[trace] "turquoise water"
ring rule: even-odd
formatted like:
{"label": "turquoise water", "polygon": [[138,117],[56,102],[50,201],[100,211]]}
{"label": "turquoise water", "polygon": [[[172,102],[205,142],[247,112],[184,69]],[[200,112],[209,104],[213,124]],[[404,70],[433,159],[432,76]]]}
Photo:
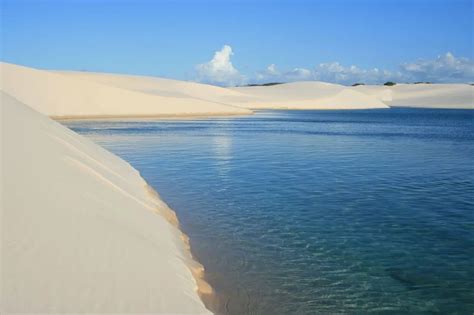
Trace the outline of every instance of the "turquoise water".
{"label": "turquoise water", "polygon": [[112,121],[68,122],[68,126],[94,140],[131,163],[177,213],[184,231],[190,236],[193,253],[206,268],[207,278],[219,296],[218,310],[222,313],[239,314],[315,314],[319,313],[402,314],[473,314],[474,307],[474,111],[452,110],[391,109],[355,111],[262,111],[252,116],[195,120],[123,122]]}

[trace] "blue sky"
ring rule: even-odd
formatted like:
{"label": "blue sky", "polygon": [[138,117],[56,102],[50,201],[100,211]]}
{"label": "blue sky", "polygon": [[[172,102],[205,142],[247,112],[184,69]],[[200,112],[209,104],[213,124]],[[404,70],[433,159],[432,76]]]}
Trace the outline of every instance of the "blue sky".
{"label": "blue sky", "polygon": [[[89,0],[50,1],[0,0],[2,4],[2,45],[1,60],[41,68],[97,71],[152,75],[181,79],[197,80],[224,85],[263,81],[313,79],[346,83],[356,80],[379,82],[387,79],[402,80],[428,80],[444,82],[473,81],[473,6],[471,0],[401,0],[265,1],[213,1]],[[218,50],[224,53],[219,60],[212,60]]]}

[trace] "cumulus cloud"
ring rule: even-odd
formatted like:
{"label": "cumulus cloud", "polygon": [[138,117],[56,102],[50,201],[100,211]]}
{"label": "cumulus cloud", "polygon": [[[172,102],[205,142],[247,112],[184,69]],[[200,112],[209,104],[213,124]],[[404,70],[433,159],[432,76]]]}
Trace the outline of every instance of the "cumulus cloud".
{"label": "cumulus cloud", "polygon": [[197,77],[198,81],[212,84],[228,86],[237,85],[244,83],[246,79],[233,65],[231,61],[231,57],[233,54],[232,47],[228,45],[224,45],[221,50],[215,52],[214,57],[209,62],[197,65],[196,67]]}
{"label": "cumulus cloud", "polygon": [[356,66],[344,66],[337,62],[333,62],[329,63],[322,63],[316,66],[312,69],[301,68],[297,68],[287,71],[279,71],[274,64],[269,65],[265,70],[257,72],[256,79],[259,82],[267,82],[271,81],[280,82],[287,82],[307,80],[313,80],[337,83],[346,84],[351,84],[356,82],[377,83],[382,81],[398,79],[400,78],[400,73],[396,72],[391,72],[380,70],[376,68],[370,69],[362,69]]}
{"label": "cumulus cloud", "polygon": [[399,81],[402,77],[401,72],[393,72],[376,68],[368,69],[363,69],[354,65],[346,67],[337,62],[330,63],[322,63],[315,67],[314,71],[316,80],[330,82],[345,84],[350,84],[360,82],[371,84],[385,82],[391,80]]}
{"label": "cumulus cloud", "polygon": [[449,52],[431,60],[421,59],[416,61],[401,64],[397,70],[387,70],[376,68],[365,69],[354,65],[347,66],[337,62],[321,63],[311,68],[297,68],[281,70],[275,64],[271,64],[265,69],[257,72],[249,79],[238,71],[230,61],[233,54],[232,47],[225,44],[220,51],[216,51],[212,59],[208,62],[196,66],[197,80],[202,82],[224,86],[241,85],[249,81],[253,83],[286,82],[313,80],[350,85],[355,83],[378,84],[388,81],[403,82],[434,82],[438,83],[461,82],[474,82],[474,62],[468,58],[458,57]]}
{"label": "cumulus cloud", "polygon": [[311,69],[297,68],[287,71],[279,71],[276,65],[272,64],[262,71],[257,72],[256,77],[256,81],[261,82],[274,82],[272,81],[286,82],[306,80],[314,80],[344,84],[351,84],[359,82],[370,84],[376,84],[388,81],[407,82],[427,81],[432,82],[474,82],[474,62],[466,58],[459,58],[448,52],[444,55],[440,56],[433,60],[419,60],[415,62],[401,64],[398,71],[392,71],[375,68],[368,69],[364,69],[354,65],[348,66],[344,66],[338,62],[322,63]]}
{"label": "cumulus cloud", "polygon": [[265,70],[257,72],[256,77],[257,80],[262,82],[270,80],[276,82],[282,81],[286,82],[291,81],[298,81],[309,80],[313,79],[313,74],[310,70],[303,68],[295,68],[291,70],[283,72],[280,72],[277,68],[275,64],[270,64]]}
{"label": "cumulus cloud", "polygon": [[408,79],[419,81],[442,82],[465,82],[474,80],[474,62],[466,58],[456,57],[451,53],[449,52],[444,55],[439,56],[433,60],[421,60],[411,63],[405,63],[401,65],[401,69]]}

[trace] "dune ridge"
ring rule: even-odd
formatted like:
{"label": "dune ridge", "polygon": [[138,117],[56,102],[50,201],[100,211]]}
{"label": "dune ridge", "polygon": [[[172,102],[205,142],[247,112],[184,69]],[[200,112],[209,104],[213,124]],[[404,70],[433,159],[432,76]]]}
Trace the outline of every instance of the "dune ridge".
{"label": "dune ridge", "polygon": [[451,108],[470,109],[474,108],[474,87],[468,84],[398,84],[394,86],[374,85],[362,85],[351,87],[330,83],[314,81],[303,81],[267,86],[251,86],[226,88],[193,82],[183,81],[153,77],[117,74],[65,71],[57,71],[74,79],[75,78],[146,93],[215,102],[220,104],[251,109],[364,109],[398,107]]}
{"label": "dune ridge", "polygon": [[0,63],[0,71],[2,79],[1,89],[12,97],[46,115],[58,118],[65,117],[130,117],[171,116],[222,115],[251,114],[251,110],[194,98],[166,96],[112,86],[89,80],[82,80],[57,73],[4,63]]}
{"label": "dune ridge", "polygon": [[247,108],[261,109],[265,108],[286,109],[359,109],[382,108],[389,108],[380,99],[372,95],[360,92],[341,85],[315,81],[302,81],[300,82],[288,83],[269,86],[242,87],[232,88],[234,90],[252,97],[241,101],[240,105]]}
{"label": "dune ridge", "polygon": [[239,115],[251,114],[253,109],[367,109],[397,107],[456,108],[474,108],[474,87],[468,84],[398,84],[394,86],[370,85],[362,85],[351,87],[336,84],[314,81],[303,81],[267,86],[251,86],[227,88],[192,82],[146,76],[72,71],[46,71],[0,62],[0,70],[2,78],[2,90],[28,105],[49,116],[60,119],[123,118],[165,117]]}
{"label": "dune ridge", "polygon": [[467,84],[398,84],[395,86],[391,87],[393,98],[388,104],[392,107],[409,107],[432,108],[446,108],[469,109],[474,109],[474,86]]}
{"label": "dune ridge", "polygon": [[241,108],[254,109],[270,108],[275,109],[356,109],[379,108],[388,108],[388,106],[372,95],[361,93],[341,85],[318,82],[296,82],[264,87],[247,87],[225,88],[199,83],[151,77],[114,74],[79,72],[64,72],[59,72],[70,77],[109,85],[131,90],[162,95],[171,95],[175,97],[187,97]]}
{"label": "dune ridge", "polygon": [[77,312],[98,313],[153,313],[210,314],[199,297],[212,295],[212,290],[202,277],[204,267],[192,259],[186,236],[179,230],[176,215],[158,196],[129,164],[104,149],[28,107],[5,93],[1,93],[2,115],[2,281],[2,312],[51,313]]}

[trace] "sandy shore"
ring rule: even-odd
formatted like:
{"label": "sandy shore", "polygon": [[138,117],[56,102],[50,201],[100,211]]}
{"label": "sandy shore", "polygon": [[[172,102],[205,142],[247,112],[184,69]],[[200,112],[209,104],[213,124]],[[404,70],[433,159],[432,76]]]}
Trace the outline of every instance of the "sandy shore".
{"label": "sandy shore", "polygon": [[114,155],[7,95],[2,93],[2,167],[3,171],[2,238],[2,313],[68,313],[150,313],[209,314],[198,294],[213,294],[210,288],[201,278],[204,269],[190,255],[187,239],[178,228],[176,216],[130,165]]}

